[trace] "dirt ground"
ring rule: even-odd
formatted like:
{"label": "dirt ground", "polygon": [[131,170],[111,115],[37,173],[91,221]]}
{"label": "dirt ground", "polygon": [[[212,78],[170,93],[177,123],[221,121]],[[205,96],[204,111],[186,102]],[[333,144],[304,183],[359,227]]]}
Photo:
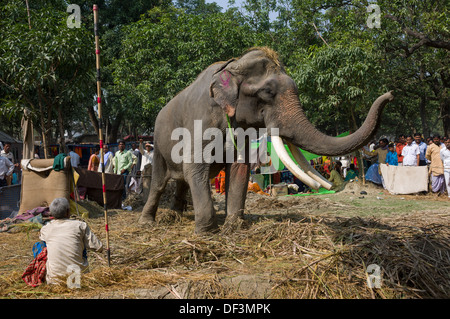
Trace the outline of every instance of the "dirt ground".
{"label": "dirt ground", "polygon": [[[44,285],[34,288],[27,286],[21,279],[22,273],[33,258],[31,248],[34,242],[38,241],[39,227],[15,227],[11,232],[0,233],[0,298],[262,298],[330,298],[334,299],[373,298],[448,298],[450,291],[450,201],[447,197],[430,194],[404,195],[391,195],[381,188],[372,184],[350,183],[343,191],[333,194],[273,197],[249,193],[246,202],[245,220],[235,222],[230,229],[225,223],[224,195],[212,193],[221,231],[216,234],[200,236],[194,234],[194,214],[192,205],[188,204],[187,210],[181,217],[169,209],[170,192],[174,189],[169,187],[162,199],[155,227],[142,227],[136,224],[145,201],[137,194],[126,200],[133,210],[108,210],[111,265],[107,265],[106,253],[88,252],[91,272],[83,274],[80,289],[70,289],[65,285]],[[85,201],[79,204],[90,211],[90,218],[84,219],[106,247],[103,210],[94,203]],[[379,266],[382,285],[369,289],[367,267],[372,264]]]}

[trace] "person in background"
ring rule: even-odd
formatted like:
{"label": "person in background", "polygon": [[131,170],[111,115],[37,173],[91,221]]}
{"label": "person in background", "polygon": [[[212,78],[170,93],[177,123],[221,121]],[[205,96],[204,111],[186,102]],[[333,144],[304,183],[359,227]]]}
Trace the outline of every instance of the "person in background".
{"label": "person in background", "polygon": [[444,142],[444,147],[441,148],[440,153],[440,157],[443,163],[444,171],[445,186],[446,186],[449,199],[450,199],[450,138],[446,138]]}
{"label": "person in background", "polygon": [[139,142],[139,150],[142,156],[140,168],[140,171],[143,172],[146,165],[148,164],[152,164],[153,158],[153,145],[147,142],[146,144],[145,142],[145,148],[144,150],[143,143],[143,139],[140,139]]}
{"label": "person in background", "polygon": [[445,192],[446,187],[445,186],[444,169],[443,162],[440,156],[441,147],[440,136],[436,134],[433,137],[433,144],[429,145],[426,152],[426,157],[430,162],[429,172],[431,175],[431,189],[433,193],[437,193],[441,194]]}
{"label": "person in background", "polygon": [[8,158],[14,165],[15,161],[14,154],[10,151],[11,149],[11,143],[9,142],[5,142],[4,145],[4,147],[2,151],[0,151],[0,156],[1,156]]}
{"label": "person in background", "polygon": [[414,140],[417,145],[418,145],[420,153],[419,156],[419,165],[417,166],[426,166],[427,164],[425,155],[426,153],[427,148],[427,144],[422,140],[422,135],[419,133],[415,133],[414,136]]}
{"label": "person in background", "polygon": [[[219,182],[219,192],[220,194],[224,194],[225,192],[225,169],[223,169],[219,172],[218,176]],[[216,191],[217,193],[217,190]]]}
{"label": "person in background", "polygon": [[123,194],[122,198],[125,199],[128,190],[127,179],[128,174],[129,174],[134,161],[133,158],[132,153],[126,150],[125,149],[125,142],[120,140],[118,146],[119,150],[115,154],[113,162],[114,164],[114,174],[118,174],[123,176],[125,185]]}
{"label": "person in background", "polygon": [[395,150],[395,145],[392,143],[391,142],[388,146],[388,152],[386,156],[386,165],[398,166],[398,156],[396,151]]}
{"label": "person in background", "polygon": [[[109,151],[109,146],[106,144],[104,144],[103,147],[103,157],[104,161],[103,161],[105,169],[105,173],[113,174],[114,172],[114,168],[113,163],[114,153],[111,151]],[[102,172],[102,168],[100,164],[102,163],[100,163],[98,168],[98,172]]]}
{"label": "person in background", "polygon": [[80,156],[75,152],[74,151],[74,146],[70,144],[69,149],[70,150],[68,155],[70,156],[71,164],[72,167],[78,167],[80,163]]}
{"label": "person in background", "polygon": [[404,135],[400,135],[398,138],[398,141],[395,147],[395,149],[397,153],[398,161],[398,165],[401,166],[403,165],[403,158],[402,151],[404,147],[406,144],[405,137]]}
{"label": "person in background", "polygon": [[344,156],[343,155],[340,159],[340,161],[342,165],[342,172],[341,174],[343,178],[345,178],[347,173],[348,167],[349,169],[350,162],[348,158]]}
{"label": "person in background", "polygon": [[403,161],[403,166],[419,166],[420,157],[420,153],[419,146],[415,143],[412,142],[414,141],[412,136],[408,136],[406,139],[407,144],[404,147],[402,151]]}
{"label": "person in background", "polygon": [[[0,152],[0,156],[4,157],[9,159],[12,164],[16,167],[20,166],[18,165],[20,164],[16,163],[14,155],[10,150],[11,150],[11,144],[10,142],[6,142],[5,141],[3,150]],[[12,174],[8,176],[6,176],[6,181],[8,186],[13,184],[12,183],[13,174]]]}
{"label": "person in background", "polygon": [[12,176],[14,169],[14,165],[8,158],[1,156],[0,157],[0,187],[8,186],[7,185],[7,178],[12,177]]}
{"label": "person in background", "polygon": [[91,171],[98,171],[99,166],[100,162],[99,156],[100,148],[99,146],[95,146],[94,151],[94,152],[90,157],[87,169]]}
{"label": "person in background", "polygon": [[90,229],[86,222],[74,219],[70,219],[70,204],[66,198],[55,198],[49,206],[50,214],[55,218],[41,228],[39,238],[45,242],[47,248],[46,277],[46,283],[51,284],[58,283],[58,277],[67,275],[69,266],[75,266],[79,267],[82,273],[89,272],[89,264],[87,258],[84,254],[85,249],[94,250],[98,252],[102,251],[103,247],[102,243]]}
{"label": "person in background", "polygon": [[349,169],[348,168],[347,173],[344,180],[347,181],[352,180],[350,179],[355,179],[357,176],[357,174],[355,170],[355,166],[352,162],[352,164],[350,164]]}
{"label": "person in background", "polygon": [[370,166],[377,161],[377,156],[375,155],[368,155],[374,150],[375,144],[375,140],[368,142],[368,144],[363,147],[363,151],[362,155],[363,159],[365,173],[366,173]]}
{"label": "person in background", "polygon": [[139,149],[138,145],[135,144],[137,143],[132,143],[131,146],[131,151],[134,156],[136,156],[137,159],[135,172],[134,173],[136,174],[142,170],[140,170],[141,164],[142,156]]}
{"label": "person in background", "polygon": [[40,159],[39,152],[40,152],[38,147],[35,148],[34,158],[36,159]]}
{"label": "person in background", "polygon": [[344,179],[342,177],[342,165],[340,161],[337,161],[333,163],[333,168],[330,173],[330,177],[327,180],[334,184],[333,185],[331,189],[333,190],[337,190],[341,188],[344,183]]}

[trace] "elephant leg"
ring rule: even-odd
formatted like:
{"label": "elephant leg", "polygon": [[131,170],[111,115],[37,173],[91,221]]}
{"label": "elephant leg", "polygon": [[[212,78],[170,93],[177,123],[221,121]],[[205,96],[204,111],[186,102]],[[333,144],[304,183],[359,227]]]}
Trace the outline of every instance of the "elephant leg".
{"label": "elephant leg", "polygon": [[176,188],[173,201],[171,207],[171,209],[177,212],[181,215],[185,209],[187,203],[186,199],[186,195],[189,188],[189,185],[183,180],[177,180],[176,183]]}
{"label": "elephant leg", "polygon": [[214,232],[218,230],[216,214],[213,204],[211,193],[209,177],[209,170],[204,168],[204,164],[200,166],[189,166],[184,169],[186,179],[190,187],[193,203],[195,214],[195,233],[201,234],[202,233]]}
{"label": "elephant leg", "polygon": [[166,166],[164,160],[160,154],[154,153],[153,164],[152,176],[149,195],[142,211],[141,215],[139,219],[139,223],[143,224],[148,223],[154,223],[157,210],[160,198],[164,191],[166,186],[169,179]]}
{"label": "elephant leg", "polygon": [[232,218],[243,218],[244,214],[245,203],[248,186],[249,177],[250,171],[250,165],[247,163],[239,163],[235,162],[226,166],[225,178],[226,180],[226,209],[227,219]]}

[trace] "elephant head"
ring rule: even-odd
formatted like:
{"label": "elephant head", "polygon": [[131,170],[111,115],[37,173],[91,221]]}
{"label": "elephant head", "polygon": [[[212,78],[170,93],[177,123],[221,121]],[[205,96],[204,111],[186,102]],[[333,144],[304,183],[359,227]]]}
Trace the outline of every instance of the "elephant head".
{"label": "elephant head", "polygon": [[[293,79],[287,74],[274,51],[264,47],[251,49],[238,59],[232,59],[224,63],[214,74],[210,88],[210,95],[214,104],[222,107],[229,117],[234,119],[237,126],[245,129],[249,127],[260,128],[267,127],[269,134],[272,128],[277,128],[279,132],[279,137],[272,136],[272,142],[281,160],[298,178],[310,186],[316,189],[323,186],[329,189],[332,185],[309,166],[298,148],[317,154],[329,156],[336,156],[350,153],[364,146],[374,135],[379,125],[382,110],[387,103],[394,98],[391,92],[386,93],[375,100],[362,126],[355,132],[345,137],[331,137],[317,130],[306,117],[298,97],[298,89]],[[303,170],[299,169],[291,159],[284,148],[283,141],[290,147],[293,155]]]}

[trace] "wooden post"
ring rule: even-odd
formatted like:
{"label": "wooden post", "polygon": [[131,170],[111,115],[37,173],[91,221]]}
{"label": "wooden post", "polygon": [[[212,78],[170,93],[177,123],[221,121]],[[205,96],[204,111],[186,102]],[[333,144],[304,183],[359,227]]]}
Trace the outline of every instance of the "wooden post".
{"label": "wooden post", "polygon": [[102,173],[102,188],[103,192],[104,212],[105,223],[106,239],[106,246],[108,266],[110,266],[110,257],[109,234],[108,218],[107,203],[107,199],[105,185],[105,172],[104,161],[103,138],[103,131],[102,108],[101,89],[100,66],[100,50],[99,46],[98,23],[98,6],[95,4],[93,5],[94,21],[95,46],[96,52],[96,62],[97,84],[97,96],[99,124],[99,133],[100,155],[100,162]]}

